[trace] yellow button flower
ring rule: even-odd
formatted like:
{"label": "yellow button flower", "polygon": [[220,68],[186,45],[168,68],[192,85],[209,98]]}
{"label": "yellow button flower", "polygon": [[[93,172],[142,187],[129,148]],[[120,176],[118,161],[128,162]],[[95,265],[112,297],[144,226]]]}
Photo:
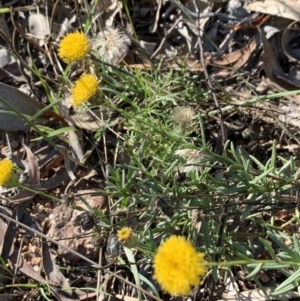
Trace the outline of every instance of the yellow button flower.
{"label": "yellow button flower", "polygon": [[136,247],[137,243],[137,238],[133,231],[130,227],[124,227],[120,230],[119,230],[117,234],[118,240],[120,242],[125,246],[129,248]]}
{"label": "yellow button flower", "polygon": [[77,61],[84,59],[87,54],[88,53],[90,48],[90,44],[88,39],[84,33],[76,32],[75,33],[71,33],[65,36],[61,41],[59,47],[59,57],[63,59],[66,63]]}
{"label": "yellow button flower", "polygon": [[16,178],[13,172],[13,163],[12,161],[8,159],[3,159],[5,160],[0,161],[0,186],[7,187],[11,187],[15,186],[16,182]]}
{"label": "yellow button flower", "polygon": [[122,229],[118,231],[117,236],[119,241],[123,243],[127,241],[132,237],[133,233],[132,229],[128,227],[126,227],[122,228]]}
{"label": "yellow button flower", "polygon": [[165,291],[166,290],[170,295],[186,295],[191,291],[192,287],[200,284],[202,275],[203,277],[206,273],[204,258],[205,254],[197,252],[193,246],[183,237],[174,235],[170,237],[159,247],[154,259],[154,277]]}
{"label": "yellow button flower", "polygon": [[94,75],[90,74],[83,74],[75,83],[71,91],[72,93],[73,102],[75,109],[83,103],[87,101],[97,93],[99,84],[96,77]]}

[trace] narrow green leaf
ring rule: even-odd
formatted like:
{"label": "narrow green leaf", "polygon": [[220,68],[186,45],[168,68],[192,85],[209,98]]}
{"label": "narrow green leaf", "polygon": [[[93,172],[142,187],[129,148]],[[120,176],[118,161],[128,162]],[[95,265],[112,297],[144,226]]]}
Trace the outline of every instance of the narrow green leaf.
{"label": "narrow green leaf", "polygon": [[300,277],[300,269],[298,269],[298,270],[282,283],[276,288],[276,294],[281,294],[281,293],[289,291],[291,289],[286,289],[291,286],[293,288],[297,286],[298,286],[298,281]]}
{"label": "narrow green leaf", "polygon": [[254,271],[252,271],[244,278],[249,279],[250,279],[257,275],[260,271],[263,264],[262,263],[260,264],[256,264],[256,267],[252,270]]}
{"label": "narrow green leaf", "polygon": [[273,249],[270,243],[268,243],[270,242],[260,237],[259,239],[263,244],[265,247],[269,252],[272,258],[272,259],[277,260],[276,257],[275,251]]}
{"label": "narrow green leaf", "polygon": [[[133,253],[131,249],[124,246],[124,250],[128,260],[131,264],[130,263],[130,268],[134,276],[135,282],[138,287],[141,287],[140,283],[140,279],[138,271],[136,264],[132,264],[135,263],[135,259]],[[142,301],[142,295],[140,290],[138,290],[137,293],[138,293],[138,297],[139,301]]]}
{"label": "narrow green leaf", "polygon": [[255,184],[259,181],[265,178],[269,173],[273,172],[274,168],[272,167],[266,170],[260,175],[256,177],[251,181],[249,181],[249,184]]}
{"label": "narrow green leaf", "polygon": [[276,288],[275,292],[274,292],[269,295],[273,296],[277,296],[283,294],[292,290],[296,287],[297,287],[298,284],[296,283],[290,283],[292,284],[285,285],[281,287],[281,284],[280,287]]}
{"label": "narrow green leaf", "polygon": [[290,248],[275,234],[269,231],[267,231],[269,237],[285,252],[293,258],[296,262],[300,262],[300,256]]}

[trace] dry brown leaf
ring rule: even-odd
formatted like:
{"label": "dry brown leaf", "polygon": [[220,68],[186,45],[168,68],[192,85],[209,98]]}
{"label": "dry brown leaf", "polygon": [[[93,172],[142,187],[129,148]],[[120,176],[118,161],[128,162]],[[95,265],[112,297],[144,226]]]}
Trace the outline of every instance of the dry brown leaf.
{"label": "dry brown leaf", "polygon": [[257,18],[253,19],[250,23],[246,23],[240,22],[239,23],[234,25],[228,24],[225,26],[228,28],[235,31],[239,30],[252,29],[261,26],[267,22],[271,19],[271,16],[269,15],[258,15]]}
{"label": "dry brown leaf", "polygon": [[27,158],[29,165],[29,185],[32,187],[36,186],[40,184],[40,174],[39,167],[37,161],[37,159],[29,148],[24,144],[23,145],[23,146],[26,152]]}
{"label": "dry brown leaf", "polygon": [[178,56],[177,58],[176,56],[176,61],[175,63],[174,59],[167,61],[165,63],[172,62],[172,67],[178,69],[176,70],[180,69],[180,66],[184,66],[191,72],[195,72],[204,70],[203,69],[201,63],[195,59],[190,57],[184,57]]}
{"label": "dry brown leaf", "polygon": [[245,65],[248,61],[252,53],[256,48],[257,47],[257,43],[255,38],[253,38],[244,48],[240,50],[241,54],[240,58],[236,61],[234,65],[234,69],[238,69]]}
{"label": "dry brown leaf", "polygon": [[236,70],[237,69],[241,67],[246,63],[257,46],[256,40],[254,39],[253,39],[243,48],[235,51],[221,56],[217,54],[207,60],[209,64],[220,66],[235,65],[233,66]]}
{"label": "dry brown leaf", "polygon": [[237,61],[238,61],[241,55],[241,50],[238,50],[224,55],[216,54],[212,54],[212,56],[211,57],[206,60],[208,60],[207,63],[218,66],[226,66],[231,65]]}
{"label": "dry brown leaf", "polygon": [[282,73],[277,71],[274,71],[274,74],[277,79],[286,84],[287,87],[291,87],[289,89],[293,90],[299,88],[300,88],[300,71],[298,66],[293,66],[287,75],[282,75]]}
{"label": "dry brown leaf", "polygon": [[[170,58],[165,60],[163,64],[164,64],[164,67],[169,68],[173,68],[176,70],[181,70],[181,66],[185,66],[186,67],[188,71],[193,72],[202,71],[202,66],[200,62],[193,58],[184,56],[178,56],[175,58]],[[138,64],[132,64],[128,65],[129,67],[134,68],[150,70],[154,67],[148,63],[144,62],[146,63]],[[208,60],[205,62],[208,63]]]}
{"label": "dry brown leaf", "polygon": [[12,265],[17,266],[18,270],[20,271],[27,276],[34,280],[38,283],[46,283],[47,281],[39,274],[35,271],[33,267],[28,264],[26,260],[21,256],[19,256],[19,251],[17,247],[15,246],[14,246],[12,251],[9,256],[9,259]]}
{"label": "dry brown leaf", "polygon": [[[66,168],[62,168],[57,171],[56,172],[52,177],[41,183],[41,188],[48,190],[50,190],[56,188],[69,181],[70,181],[70,178]],[[69,167],[71,172],[72,171],[74,173],[76,171],[77,165],[75,162],[71,161],[70,162],[69,161],[70,165]]]}
{"label": "dry brown leaf", "polygon": [[286,209],[281,209],[283,210],[278,210],[275,215],[275,221],[281,221],[283,222],[287,220],[288,219],[292,218],[295,214],[295,209],[288,210]]}
{"label": "dry brown leaf", "polygon": [[266,74],[268,78],[280,88],[286,90],[293,90],[297,88],[294,84],[290,82],[286,75],[282,70],[281,66],[279,65],[278,60],[275,55],[274,51],[271,44],[267,38],[263,30],[259,28],[258,28],[262,41],[264,50],[263,55],[264,69]]}
{"label": "dry brown leaf", "polygon": [[[7,228],[7,224],[1,219],[0,220],[0,254],[1,254],[4,242],[4,235]],[[2,209],[1,207],[0,209]]]}
{"label": "dry brown leaf", "polygon": [[17,89],[2,83],[0,83],[0,130],[13,131],[23,131],[29,129],[30,125],[25,122],[22,118],[17,115],[5,104],[1,101],[1,97],[19,112],[23,114],[31,117],[44,108],[44,105],[33,98],[25,94]]}
{"label": "dry brown leaf", "polygon": [[260,1],[256,1],[248,4],[246,7],[248,10],[258,12],[275,16],[289,19],[294,20],[299,20],[300,16],[300,4],[298,0],[262,0]]}
{"label": "dry brown leaf", "polygon": [[[50,248],[48,244],[44,238],[42,238],[43,243],[42,244],[42,249],[43,265],[46,276],[49,281],[57,283],[60,287],[64,289],[64,292],[70,296],[71,297],[72,295],[72,291],[68,282],[62,273],[57,267],[51,254]],[[45,221],[43,228],[43,234],[47,235],[50,225],[50,221],[48,217]],[[69,300],[77,300],[72,298]]]}
{"label": "dry brown leaf", "polygon": [[[27,262],[22,256],[19,256],[19,250],[15,247],[14,246],[13,252],[10,254],[9,259],[11,263],[15,266],[17,266],[18,270],[24,274],[38,283],[47,283],[47,281],[30,266]],[[50,289],[52,294],[60,301],[69,301],[73,300],[78,301],[79,299],[75,293],[73,297],[69,296],[65,297],[65,293],[50,285]]]}

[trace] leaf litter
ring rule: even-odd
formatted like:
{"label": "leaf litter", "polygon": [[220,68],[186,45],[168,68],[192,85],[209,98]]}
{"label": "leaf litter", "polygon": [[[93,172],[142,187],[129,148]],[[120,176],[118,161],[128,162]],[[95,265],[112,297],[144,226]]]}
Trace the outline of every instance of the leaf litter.
{"label": "leaf litter", "polygon": [[[116,208],[111,197],[108,202],[104,201],[107,196],[98,196],[96,207],[67,201],[64,205],[56,204],[40,194],[46,191],[65,199],[80,187],[83,195],[89,195],[90,187],[109,193],[104,187],[110,172],[106,165],[126,164],[127,160],[121,157],[119,145],[124,141],[124,127],[118,117],[119,109],[127,108],[121,97],[113,99],[114,103],[109,110],[99,105],[85,111],[73,109],[71,96],[67,92],[73,79],[78,77],[87,67],[82,63],[70,68],[69,78],[63,77],[64,67],[57,55],[57,43],[68,33],[82,28],[82,24],[90,24],[86,29],[93,37],[94,54],[102,56],[101,67],[121,69],[147,71],[158,65],[165,71],[187,69],[191,76],[196,75],[200,87],[204,89],[210,79],[214,87],[201,104],[192,107],[193,111],[199,110],[205,120],[207,138],[216,151],[223,146],[219,139],[230,140],[245,153],[265,162],[270,158],[274,139],[279,142],[274,146],[279,154],[287,160],[299,152],[299,99],[296,91],[299,87],[299,41],[298,19],[300,14],[298,0],[268,0],[245,3],[235,0],[226,2],[208,1],[151,1],[126,3],[114,0],[107,0],[89,4],[89,9],[81,3],[72,4],[58,1],[50,5],[27,3],[27,8],[16,2],[0,15],[1,34],[0,77],[0,131],[9,142],[13,133],[26,132],[25,141],[31,146],[16,147],[10,157],[27,161],[29,173],[28,184],[37,189],[37,193],[25,190],[2,192],[3,200],[0,212],[42,232],[43,219],[58,211],[59,223],[54,219],[49,227],[55,229],[53,238],[58,240],[57,231],[68,214],[78,216],[79,212],[88,212],[87,216],[98,217],[97,221],[112,217],[121,222],[125,220],[134,227],[141,227],[134,212]],[[56,263],[69,269],[70,259],[62,259],[65,254],[71,258],[72,254],[47,243],[46,238],[40,238],[35,247],[42,261],[36,260],[37,265],[29,265],[19,240],[14,240],[17,232],[19,237],[25,236],[15,222],[4,223],[1,219],[1,257],[4,262],[11,262],[11,267],[1,268],[0,275],[13,274],[20,283],[28,278],[49,285],[51,298],[59,300],[83,300],[95,297],[96,293],[70,292],[60,289],[72,286],[105,288],[113,293],[137,300],[133,286],[121,284],[115,277],[109,289],[106,282],[100,285],[101,272],[94,271],[85,263],[81,263],[86,269],[66,273],[57,269]],[[208,281],[204,285],[207,291],[198,295],[216,299],[233,300],[265,300],[264,290],[231,275],[229,282],[225,282],[228,291],[213,295],[216,285]],[[127,33],[122,37],[124,49],[108,58],[101,46],[116,22],[119,30]],[[76,233],[71,219],[69,232],[61,232],[75,242],[85,235],[91,239],[76,246],[72,244],[65,244],[89,258],[88,247],[92,246],[93,229],[90,233]],[[61,125],[71,127],[70,131],[62,131],[52,140],[46,134],[40,142],[29,141],[40,136],[36,126],[42,126],[44,134],[59,129]],[[275,216],[279,224],[285,224],[296,210],[282,208],[277,204]],[[0,296],[9,300],[41,299],[45,289],[40,285],[38,295],[24,293],[14,297],[7,295],[7,291]],[[259,101],[259,95],[270,95],[283,91],[295,91],[293,95],[285,95],[270,101]],[[268,294],[274,292],[281,276],[270,275],[266,290]],[[100,161],[90,153],[96,142],[103,148],[104,160]],[[227,224],[234,230],[246,228],[247,224],[240,224],[234,216]],[[100,248],[105,244],[109,228],[99,235]],[[287,196],[292,206],[296,207],[297,197],[293,191]],[[115,266],[115,259],[105,254],[105,264]],[[99,176],[98,172],[86,177],[92,167],[96,165],[103,175]],[[217,116],[209,113],[219,108],[211,99],[215,95],[220,109]],[[296,292],[290,292],[279,296],[286,299],[298,296]],[[127,281],[132,281],[132,276],[121,269],[119,271]],[[226,125],[225,137],[220,137],[220,122]],[[95,139],[89,133],[100,128],[104,129]],[[26,232],[32,247],[36,238],[32,233]],[[212,208],[202,208],[204,218],[209,215]],[[237,198],[236,203],[243,209],[245,199]],[[230,216],[230,209],[223,205],[224,214]],[[246,102],[256,96],[258,100],[251,105]],[[91,8],[98,12],[93,18],[89,13]],[[187,166],[177,171],[189,171],[194,168]],[[60,89],[59,101],[53,92]],[[1,284],[9,285],[8,281],[1,277]],[[201,224],[198,220],[197,227],[201,232]],[[221,111],[229,103],[230,109]],[[209,79],[205,74],[204,69],[208,69]],[[203,42],[203,50],[199,46],[199,41]],[[42,89],[46,82],[49,89]],[[253,211],[260,209],[257,203]],[[98,259],[96,250],[93,260]],[[30,96],[21,91],[29,91]],[[106,80],[110,81],[108,72]],[[55,105],[58,100],[58,111]],[[35,115],[42,110],[43,114]],[[253,232],[260,230],[254,227]],[[149,216],[144,222],[149,222]]]}

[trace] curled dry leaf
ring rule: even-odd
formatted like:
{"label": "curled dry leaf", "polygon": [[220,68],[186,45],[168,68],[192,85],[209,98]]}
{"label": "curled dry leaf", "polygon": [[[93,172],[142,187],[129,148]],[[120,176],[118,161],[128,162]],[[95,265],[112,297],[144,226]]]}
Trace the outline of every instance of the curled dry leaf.
{"label": "curled dry leaf", "polygon": [[257,43],[255,39],[254,38],[243,48],[235,51],[222,56],[218,55],[214,55],[214,56],[210,58],[208,63],[212,65],[222,66],[233,65],[234,68],[237,69],[241,67],[247,62],[250,57],[252,53],[256,48],[257,47]]}
{"label": "curled dry leaf", "polygon": [[294,20],[299,20],[300,12],[300,5],[298,0],[263,0],[259,1],[256,1],[248,4],[246,7],[248,10],[266,14],[284,18]]}
{"label": "curled dry leaf", "polygon": [[28,163],[29,161],[29,184],[34,187],[35,186],[40,184],[40,172],[39,167],[37,161],[37,159],[29,148],[24,144],[23,145],[23,146],[26,152]]}
{"label": "curled dry leaf", "polygon": [[0,218],[0,252],[1,254],[4,242],[4,235],[7,228],[7,224],[3,221],[4,220]]}
{"label": "curled dry leaf", "polygon": [[241,54],[239,58],[235,63],[234,65],[234,69],[238,69],[245,65],[248,61],[251,55],[256,48],[257,47],[257,43],[255,38],[253,38],[244,48],[240,50]]}
{"label": "curled dry leaf", "polygon": [[282,48],[285,54],[289,59],[292,62],[299,64],[299,60],[300,58],[299,53],[299,49],[297,48],[293,50],[290,49],[288,40],[290,32],[293,31],[293,30],[298,32],[299,31],[299,27],[297,23],[299,23],[298,21],[294,21],[285,29],[282,36],[282,40],[281,42]]}
{"label": "curled dry leaf", "polygon": [[289,84],[290,83],[291,83],[296,87],[300,88],[300,66],[296,65],[297,66],[292,66],[289,72],[284,80],[287,80]]}
{"label": "curled dry leaf", "polygon": [[264,52],[263,55],[264,69],[267,76],[280,90],[284,89],[285,90],[293,90],[298,87],[288,78],[288,77],[283,71],[276,57],[273,49],[271,44],[267,38],[263,30],[259,28],[258,29],[262,40]]}

